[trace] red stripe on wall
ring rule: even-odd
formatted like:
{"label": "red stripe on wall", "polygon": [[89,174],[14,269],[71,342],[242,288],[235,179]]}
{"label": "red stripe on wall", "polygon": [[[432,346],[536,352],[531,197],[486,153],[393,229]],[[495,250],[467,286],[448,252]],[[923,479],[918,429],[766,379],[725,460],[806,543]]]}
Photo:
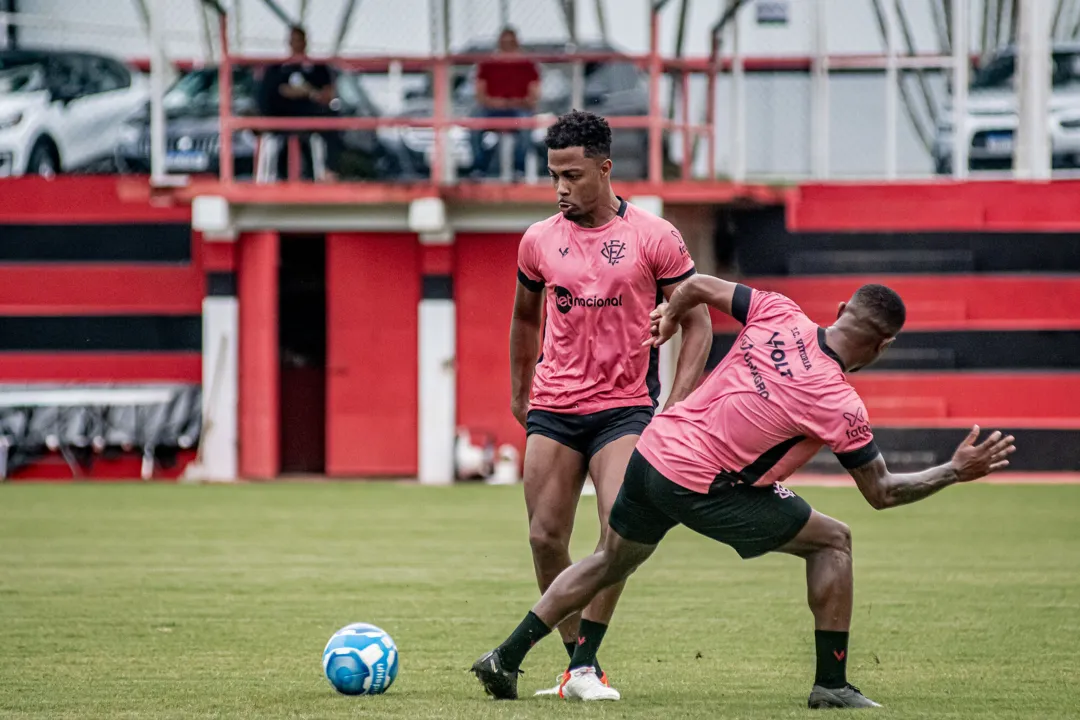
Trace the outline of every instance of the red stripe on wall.
{"label": "red stripe on wall", "polygon": [[[845,276],[841,277],[752,278],[745,281],[756,289],[784,294],[796,302],[817,324],[828,325],[835,320],[838,304],[848,299],[863,284],[875,282],[886,284],[901,295],[908,310],[905,330],[988,329],[1080,329],[1080,278],[1045,276],[949,276],[945,278],[933,276]],[[741,327],[735,320],[720,311],[712,310],[714,328],[719,331],[735,332]]]}
{"label": "red stripe on wall", "polygon": [[201,354],[194,352],[129,353],[32,353],[13,352],[0,354],[0,382],[10,383],[31,382],[83,382],[92,383],[151,382],[170,382],[199,383],[201,379]]}
{"label": "red stripe on wall", "polygon": [[1066,373],[972,373],[962,372],[940,373],[916,373],[866,372],[849,375],[849,380],[866,402],[871,422],[875,424],[884,424],[892,420],[916,420],[926,418],[987,418],[1000,420],[1011,418],[1080,418],[1080,374]]}
{"label": "red stripe on wall", "polygon": [[5,179],[0,182],[0,215],[6,223],[31,224],[57,224],[141,222],[191,222],[191,208],[185,205],[154,205],[150,203],[149,183],[147,178],[107,176],[78,176],[72,175],[46,179],[36,176]]}
{"label": "red stripe on wall", "polygon": [[139,265],[44,264],[40,265],[0,265],[0,315],[133,314],[199,314],[204,293],[205,276],[192,266],[162,267]]}
{"label": "red stripe on wall", "polygon": [[418,463],[418,307],[421,297],[419,245],[415,234],[340,233],[327,235],[327,329],[328,337],[326,463],[328,476],[415,476]]}
{"label": "red stripe on wall", "polygon": [[852,183],[805,184],[789,197],[787,216],[788,228],[793,231],[875,231],[958,230],[1060,232],[1080,230],[1080,181],[1029,182],[1009,181],[985,181],[957,182],[941,180],[915,182],[870,184]]}
{"label": "red stripe on wall", "polygon": [[279,235],[275,232],[243,233],[239,239],[238,287],[239,313],[239,474],[244,477],[265,479],[277,477],[280,467],[280,452],[278,310]]}
{"label": "red stripe on wall", "polygon": [[458,424],[476,432],[493,434],[499,443],[511,443],[524,451],[525,433],[510,413],[510,372],[508,339],[516,285],[516,257],[519,235],[462,233],[455,238],[454,281],[457,323],[457,408]]}

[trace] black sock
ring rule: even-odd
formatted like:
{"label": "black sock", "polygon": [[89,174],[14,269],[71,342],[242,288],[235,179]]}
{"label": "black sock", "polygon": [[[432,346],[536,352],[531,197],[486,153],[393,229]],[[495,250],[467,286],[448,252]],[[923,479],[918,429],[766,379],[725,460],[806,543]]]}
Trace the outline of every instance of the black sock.
{"label": "black sock", "polygon": [[849,633],[845,631],[838,631],[816,630],[815,635],[817,663],[815,684],[832,689],[843,687],[847,684],[846,675],[846,664]]}
{"label": "black sock", "polygon": [[570,669],[585,667],[595,667],[598,675],[602,674],[596,659],[597,652],[607,629],[608,625],[583,619],[580,623],[578,640],[570,664]]}
{"label": "black sock", "polygon": [[536,615],[530,611],[519,625],[513,632],[497,649],[498,654],[505,668],[509,670],[517,670],[526,655],[534,645],[549,634],[552,630]]}
{"label": "black sock", "polygon": [[[572,663],[577,647],[578,647],[576,642],[565,642],[564,645],[572,664],[568,666],[568,670],[575,666]],[[602,672],[598,660],[594,658],[593,667],[595,668],[598,675],[602,676]]]}
{"label": "black sock", "polygon": [[572,660],[577,646],[577,643],[573,641],[564,642],[564,646],[570,659]]}

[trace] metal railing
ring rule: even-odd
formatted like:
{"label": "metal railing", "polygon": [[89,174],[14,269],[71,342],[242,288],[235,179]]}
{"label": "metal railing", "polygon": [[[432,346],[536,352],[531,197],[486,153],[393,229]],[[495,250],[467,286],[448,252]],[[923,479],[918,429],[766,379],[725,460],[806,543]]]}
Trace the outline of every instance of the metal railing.
{"label": "metal railing", "polygon": [[[660,16],[657,2],[651,15],[648,54],[596,53],[525,54],[514,57],[573,66],[574,99],[581,99],[584,64],[602,62],[628,63],[647,73],[649,111],[643,115],[607,117],[612,129],[644,130],[648,138],[646,183],[656,187],[664,182],[664,135],[680,135],[682,162],[679,177],[683,182],[694,179],[695,158],[705,181],[717,181],[718,143],[727,141],[728,159],[724,174],[729,182],[744,183],[747,179],[747,74],[751,72],[793,72],[809,74],[809,177],[830,180],[830,78],[837,73],[875,71],[884,74],[884,178],[898,178],[900,100],[905,92],[901,85],[905,73],[934,72],[951,78],[952,176],[959,179],[968,176],[971,120],[968,116],[968,80],[972,59],[968,39],[973,27],[969,0],[951,0],[951,41],[947,54],[902,54],[900,46],[902,22],[893,3],[884,2],[880,20],[885,46],[884,54],[830,54],[823,0],[813,0],[812,54],[808,57],[778,58],[747,57],[743,53],[738,22],[731,22],[743,4],[728,0],[727,9],[712,29],[711,51],[707,57],[665,58],[659,52]],[[219,14],[221,55],[219,66],[221,154],[220,183],[234,185],[233,134],[241,131],[282,132],[372,130],[384,128],[425,128],[432,134],[428,184],[435,186],[451,183],[449,129],[504,132],[544,129],[551,121],[550,115],[521,118],[454,117],[451,110],[451,80],[454,67],[499,61],[499,57],[486,54],[446,54],[429,57],[388,56],[327,58],[319,61],[356,73],[384,73],[399,80],[403,74],[430,73],[433,105],[431,117],[251,117],[232,114],[233,68],[285,63],[285,58],[245,57],[229,52],[229,17]],[[155,152],[151,157],[154,183],[171,184],[164,167],[164,116],[155,112],[151,120]],[[669,120],[661,96],[665,77],[673,81],[678,112]],[[1043,53],[1049,57],[1048,39],[1034,32],[1025,55]],[[1023,158],[1017,153],[1017,175],[1038,177],[1030,153]],[[704,108],[696,119],[691,117],[692,97],[700,108],[702,93],[691,86],[695,76],[705,78]],[[1047,135],[1048,129],[1036,119],[1022,124],[1018,136]],[[730,78],[730,99],[725,108],[718,107],[718,78]],[[719,136],[720,112],[728,113],[726,138]],[[299,157],[294,140],[288,144],[290,167]],[[1032,72],[1017,72],[1017,79],[1024,83]],[[694,151],[702,140],[705,158]]]}
{"label": "metal railing", "polygon": [[[543,129],[552,121],[542,116],[522,118],[493,118],[453,117],[450,111],[450,75],[452,67],[504,61],[497,55],[469,54],[446,55],[432,58],[398,57],[333,58],[320,61],[340,69],[366,73],[432,73],[433,116],[419,118],[397,117],[255,117],[234,115],[232,111],[233,68],[240,66],[264,66],[288,62],[286,58],[244,57],[229,53],[227,16],[220,15],[222,58],[219,69],[221,147],[220,180],[226,186],[235,182],[232,154],[232,135],[242,130],[272,132],[375,130],[383,128],[431,128],[434,132],[434,147],[431,158],[429,182],[434,185],[443,184],[448,160],[446,131],[452,127],[503,132]],[[508,57],[505,61],[529,60],[538,63],[569,63],[579,68],[586,63],[609,62],[628,63],[649,71],[649,114],[642,116],[612,116],[606,118],[613,130],[634,129],[648,131],[648,183],[663,183],[663,133],[669,132],[681,133],[683,146],[682,178],[691,179],[690,157],[695,139],[705,138],[709,159],[715,158],[715,134],[711,109],[704,123],[690,123],[690,82],[692,73],[704,73],[714,78],[717,68],[715,62],[693,63],[660,57],[655,26],[651,51],[645,55],[630,55],[612,52],[542,54],[526,53]],[[660,96],[660,76],[663,72],[681,75],[682,119],[677,122],[663,117]],[[295,143],[290,143],[290,176],[296,176],[292,166],[296,159]],[[710,82],[708,108],[715,107],[715,84]],[[715,175],[715,161],[710,159],[710,175]],[[159,166],[155,176],[163,177],[163,168]],[[580,77],[580,69],[573,76]]]}

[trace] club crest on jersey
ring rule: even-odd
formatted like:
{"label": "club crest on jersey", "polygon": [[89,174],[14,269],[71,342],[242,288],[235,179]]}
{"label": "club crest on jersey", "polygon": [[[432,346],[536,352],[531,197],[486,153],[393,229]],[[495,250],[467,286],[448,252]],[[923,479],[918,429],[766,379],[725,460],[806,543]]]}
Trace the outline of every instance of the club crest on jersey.
{"label": "club crest on jersey", "polygon": [[599,297],[576,297],[568,290],[560,286],[554,286],[555,304],[560,313],[565,314],[575,307],[595,308],[622,307],[622,295],[607,298]]}
{"label": "club crest on jersey", "polygon": [[607,260],[609,264],[613,266],[623,259],[626,246],[624,242],[612,239],[602,245],[601,250],[602,257]]}

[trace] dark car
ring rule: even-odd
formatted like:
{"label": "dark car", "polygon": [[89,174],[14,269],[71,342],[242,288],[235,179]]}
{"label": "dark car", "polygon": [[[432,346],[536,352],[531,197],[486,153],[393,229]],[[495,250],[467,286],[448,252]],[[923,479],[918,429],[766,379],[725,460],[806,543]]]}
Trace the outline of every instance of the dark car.
{"label": "dark car", "polygon": [[[605,116],[646,116],[649,111],[648,76],[632,63],[617,61],[584,63],[584,109]],[[648,174],[648,130],[620,129],[613,131],[613,177],[621,179],[642,179]],[[560,115],[572,109],[572,63],[544,64],[541,73],[541,96],[536,114]],[[459,117],[471,117],[476,113],[475,88],[475,68],[454,68],[452,76],[452,114]],[[400,132],[402,144],[415,169],[422,174],[427,174],[434,133],[430,128],[409,128]],[[448,132],[458,173],[466,173],[473,166],[469,130],[454,126]],[[407,94],[404,115],[410,117],[431,117],[433,105],[431,85],[429,80],[424,86]],[[522,52],[550,55],[575,52],[569,45],[560,43],[522,45]],[[611,46],[600,44],[578,45],[576,51],[582,53],[616,52]],[[492,43],[468,46],[462,54],[491,54],[496,49]],[[532,134],[534,150],[541,159],[546,157],[541,130]],[[490,147],[498,141],[497,133],[486,133],[484,143]]]}
{"label": "dark car", "polygon": [[[220,160],[218,68],[208,67],[186,73],[166,92],[163,102],[167,120],[165,168],[169,173],[218,173]],[[339,173],[343,179],[397,179],[405,173],[405,157],[399,145],[381,138],[373,129],[341,132],[343,147]],[[116,162],[122,171],[144,173],[150,170],[149,107],[124,123],[116,149]],[[375,117],[381,113],[365,92],[356,74],[344,72],[336,76],[337,97],[330,108],[338,116]],[[232,111],[237,116],[255,116],[259,114],[256,75],[252,68],[238,67],[233,69]],[[233,134],[234,173],[238,177],[252,176],[257,137],[254,132],[243,130]]]}

